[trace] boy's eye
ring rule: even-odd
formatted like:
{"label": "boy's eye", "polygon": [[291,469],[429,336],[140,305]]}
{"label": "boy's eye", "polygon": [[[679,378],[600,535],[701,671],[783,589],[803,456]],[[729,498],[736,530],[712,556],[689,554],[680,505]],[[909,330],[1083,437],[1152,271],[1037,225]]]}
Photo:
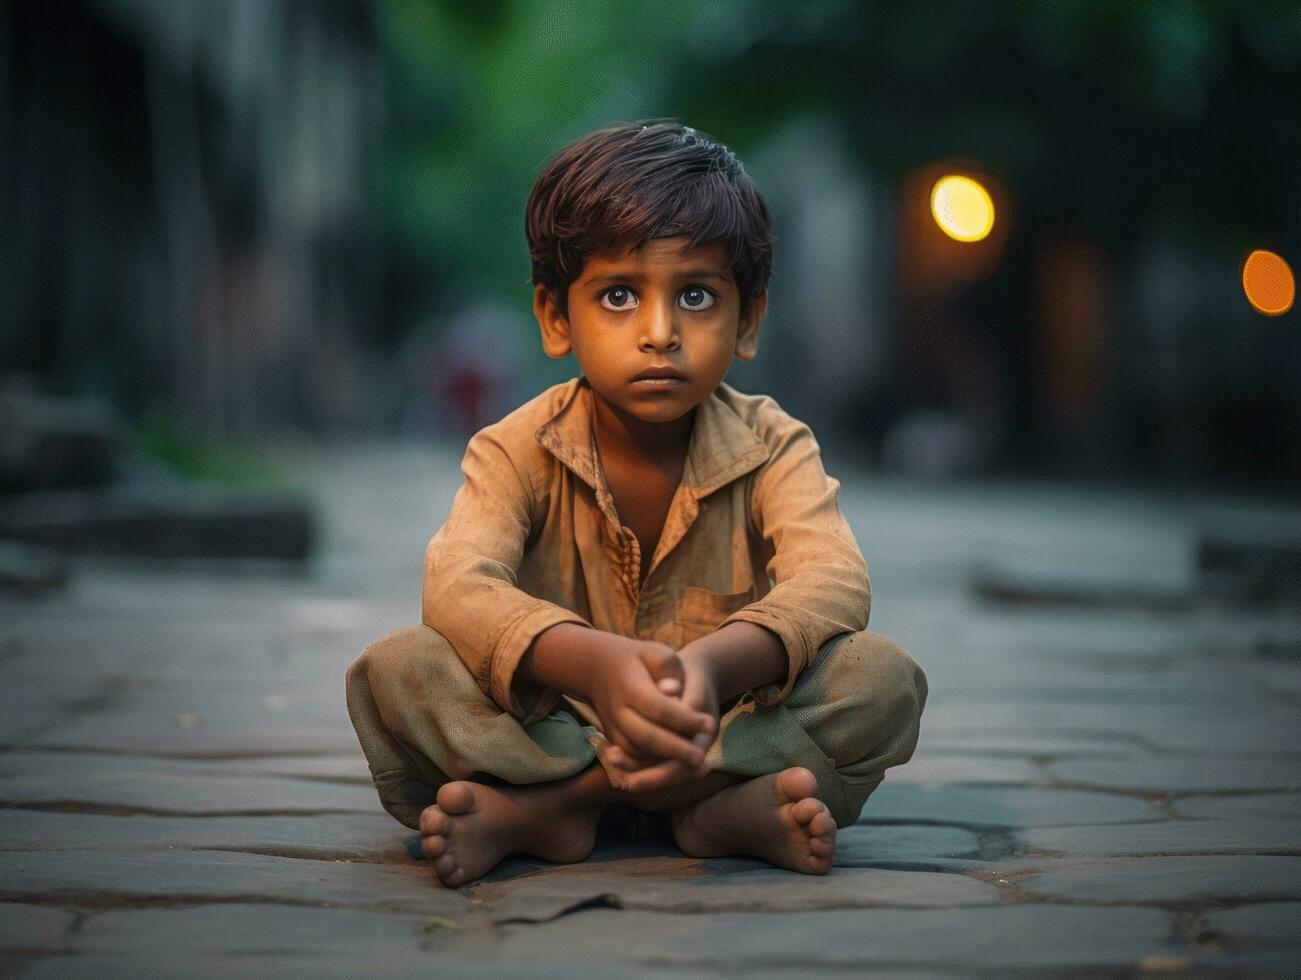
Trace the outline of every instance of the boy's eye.
{"label": "boy's eye", "polygon": [[608,309],[619,311],[636,308],[637,303],[635,294],[628,287],[616,286],[604,291],[599,298],[602,306]]}
{"label": "boy's eye", "polygon": [[708,309],[714,305],[715,297],[707,290],[700,287],[689,287],[682,292],[679,298],[679,305],[688,310],[697,311]]}

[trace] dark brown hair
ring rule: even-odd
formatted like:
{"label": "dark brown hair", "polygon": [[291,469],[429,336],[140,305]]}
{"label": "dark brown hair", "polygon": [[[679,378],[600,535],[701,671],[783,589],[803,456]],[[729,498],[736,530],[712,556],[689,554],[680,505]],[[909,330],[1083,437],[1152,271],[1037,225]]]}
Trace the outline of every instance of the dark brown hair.
{"label": "dark brown hair", "polygon": [[533,284],[544,284],[554,291],[561,311],[567,315],[567,293],[589,255],[620,249],[639,249],[652,238],[686,236],[688,248],[721,240],[727,244],[730,264],[744,310],[767,286],[772,264],[772,237],[767,203],[735,154],[720,142],[671,118],[619,124],[590,133],[558,152],[538,178],[526,205],[525,227],[531,258]]}

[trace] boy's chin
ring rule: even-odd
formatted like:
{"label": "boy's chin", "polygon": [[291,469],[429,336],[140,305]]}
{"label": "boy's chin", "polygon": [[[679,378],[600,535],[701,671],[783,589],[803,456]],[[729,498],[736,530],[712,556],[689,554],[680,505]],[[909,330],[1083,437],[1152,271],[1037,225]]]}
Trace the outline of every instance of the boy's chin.
{"label": "boy's chin", "polygon": [[628,415],[649,423],[667,423],[680,419],[697,406],[695,401],[683,399],[670,402],[666,399],[659,404],[651,405],[625,402],[619,406]]}
{"label": "boy's chin", "polygon": [[653,394],[645,396],[627,395],[613,398],[597,392],[607,404],[622,414],[646,423],[666,423],[678,420],[697,406],[698,400],[681,392],[672,397],[661,394]]}

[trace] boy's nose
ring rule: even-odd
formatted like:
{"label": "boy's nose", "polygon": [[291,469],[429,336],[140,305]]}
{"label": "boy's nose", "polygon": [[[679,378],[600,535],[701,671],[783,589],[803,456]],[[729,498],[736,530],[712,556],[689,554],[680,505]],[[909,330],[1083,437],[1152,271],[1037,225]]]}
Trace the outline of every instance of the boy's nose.
{"label": "boy's nose", "polygon": [[672,309],[662,303],[643,303],[639,325],[640,331],[639,344],[641,349],[674,349],[681,343]]}

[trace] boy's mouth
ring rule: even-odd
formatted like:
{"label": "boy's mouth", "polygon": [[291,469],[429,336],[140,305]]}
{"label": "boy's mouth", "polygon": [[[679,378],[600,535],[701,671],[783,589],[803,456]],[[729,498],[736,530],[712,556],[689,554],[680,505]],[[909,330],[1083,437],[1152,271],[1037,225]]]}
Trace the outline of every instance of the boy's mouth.
{"label": "boy's mouth", "polygon": [[633,380],[634,386],[642,390],[658,391],[675,389],[686,384],[685,379],[674,377],[660,376],[662,377],[641,377]]}
{"label": "boy's mouth", "polygon": [[665,366],[663,367],[651,367],[637,374],[632,380],[636,382],[645,381],[662,381],[666,380],[685,381],[685,376],[677,370]]}

